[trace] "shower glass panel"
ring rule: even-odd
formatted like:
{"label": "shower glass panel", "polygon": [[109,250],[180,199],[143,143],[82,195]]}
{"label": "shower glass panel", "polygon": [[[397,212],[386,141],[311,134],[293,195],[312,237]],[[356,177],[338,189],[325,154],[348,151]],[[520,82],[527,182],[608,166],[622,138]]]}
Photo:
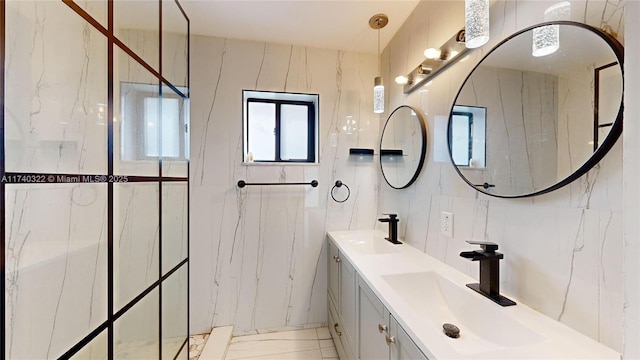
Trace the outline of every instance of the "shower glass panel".
{"label": "shower glass panel", "polygon": [[72,360],[101,360],[107,358],[108,348],[108,332],[109,331],[105,330],[87,344],[81,350],[71,357]]}
{"label": "shower glass panel", "polygon": [[[162,119],[162,138],[163,142],[162,153],[162,174],[166,177],[188,177],[189,141],[189,100],[176,93],[170,86],[162,86],[162,101],[175,102],[177,111],[168,106],[163,106]],[[186,92],[186,88],[181,87],[177,90]]]}
{"label": "shower glass panel", "polygon": [[[4,257],[0,262],[3,312],[0,345],[2,359],[188,359],[188,292],[189,288],[188,227],[189,208],[188,187],[189,123],[188,20],[176,1],[83,0],[69,1],[0,1],[0,12],[5,14],[0,33],[0,45],[5,49],[0,91],[4,111],[0,113],[0,222],[0,244]],[[167,45],[161,46],[160,28],[163,20]],[[108,19],[113,19],[114,28],[109,28]]]}
{"label": "shower glass panel", "polygon": [[77,5],[85,11],[94,19],[100,23],[104,28],[107,28],[107,10],[107,0],[73,0]]}
{"label": "shower glass panel", "polygon": [[[159,172],[158,156],[148,155],[147,149],[152,145],[159,146],[160,127],[158,125],[160,121],[160,106],[159,81],[151,73],[122,50],[117,47],[115,52],[117,60],[114,64],[114,72],[117,76],[118,81],[114,86],[114,111],[117,115],[114,121],[114,174],[123,175],[157,176]],[[152,108],[155,103],[155,109]]]}
{"label": "shower glass panel", "polygon": [[156,288],[138,302],[129,310],[114,322],[114,358],[119,360],[122,359],[160,359],[158,334],[159,332],[159,295],[160,291]]}
{"label": "shower glass panel", "polygon": [[159,72],[159,41],[160,27],[159,16],[160,2],[156,1],[124,0],[113,1],[114,11],[114,34],[121,42],[155,70]]}
{"label": "shower glass panel", "polygon": [[164,275],[175,267],[188,256],[187,240],[188,238],[188,185],[184,182],[165,182],[162,186],[162,275]]}
{"label": "shower glass panel", "polygon": [[12,71],[5,71],[6,80],[5,105],[5,159],[7,172],[21,172],[98,174],[107,172],[107,115],[107,38],[65,5],[50,1],[6,1],[6,67]]}
{"label": "shower glass panel", "polygon": [[176,87],[182,87],[183,95],[188,96],[188,67],[188,22],[182,11],[177,3],[173,1],[162,1],[162,39],[163,45],[162,54],[163,74],[164,78]]}
{"label": "shower glass panel", "polygon": [[140,294],[159,279],[159,208],[158,195],[159,187],[157,183],[120,183],[114,185],[114,292],[114,305],[116,311]]}
{"label": "shower glass panel", "polygon": [[57,358],[91,331],[107,320],[107,186],[103,184],[6,184],[5,201],[6,207],[5,302],[7,358],[36,359]]}
{"label": "shower glass panel", "polygon": [[188,283],[188,273],[186,264],[182,266],[168,277],[162,285],[162,359],[172,359],[179,351],[183,345],[188,335],[188,315],[187,317],[188,305],[187,289]]}

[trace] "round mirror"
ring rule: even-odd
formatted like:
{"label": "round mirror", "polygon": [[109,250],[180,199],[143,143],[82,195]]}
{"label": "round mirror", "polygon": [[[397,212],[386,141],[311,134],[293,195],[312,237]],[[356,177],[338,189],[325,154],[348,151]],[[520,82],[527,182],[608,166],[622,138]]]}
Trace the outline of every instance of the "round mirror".
{"label": "round mirror", "polygon": [[409,106],[404,105],[395,109],[389,116],[383,129],[379,151],[381,168],[383,176],[388,185],[395,189],[401,189],[409,187],[417,178],[423,165],[426,152],[426,128],[424,119],[418,111]]}
{"label": "round mirror", "polygon": [[493,196],[514,198],[543,194],[568,184],[588,171],[610,150],[622,131],[623,68],[623,47],[617,40],[600,30],[584,24],[566,21],[544,23],[518,32],[496,46],[484,57],[467,78],[458,93],[451,111],[448,128],[450,158],[461,177],[471,186],[482,192]]}

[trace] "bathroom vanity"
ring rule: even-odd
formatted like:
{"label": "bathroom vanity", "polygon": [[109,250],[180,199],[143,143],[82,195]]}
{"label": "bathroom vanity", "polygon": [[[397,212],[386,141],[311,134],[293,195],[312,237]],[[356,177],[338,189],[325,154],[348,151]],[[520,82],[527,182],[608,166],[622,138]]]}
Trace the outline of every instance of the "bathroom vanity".
{"label": "bathroom vanity", "polygon": [[[384,239],[387,234],[376,230],[338,231],[328,233],[328,292],[329,328],[341,359],[468,359],[472,358],[493,359],[620,359],[620,354],[582,334],[518,302],[516,306],[502,307],[464,286],[476,280],[406,244],[394,245]],[[444,323],[454,324],[461,331],[458,338],[448,337],[443,330]]]}

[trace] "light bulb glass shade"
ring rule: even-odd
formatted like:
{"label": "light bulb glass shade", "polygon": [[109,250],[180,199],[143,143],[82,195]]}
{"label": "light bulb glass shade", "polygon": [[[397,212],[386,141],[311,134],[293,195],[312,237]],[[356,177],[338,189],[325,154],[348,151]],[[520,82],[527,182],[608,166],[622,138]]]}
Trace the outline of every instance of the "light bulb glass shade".
{"label": "light bulb glass shade", "polygon": [[536,57],[540,57],[544,56],[549,55],[555,52],[559,49],[559,25],[549,25],[533,29],[532,56]]}
{"label": "light bulb glass shade", "polygon": [[465,0],[465,46],[468,48],[476,48],[486,44],[489,40],[489,0]]}
{"label": "light bulb glass shade", "polygon": [[429,59],[439,59],[441,55],[441,50],[439,49],[433,48],[429,48],[424,51],[424,56]]}
{"label": "light bulb glass shade", "polygon": [[381,77],[376,77],[374,83],[373,103],[374,105],[374,113],[384,113],[384,88]]}
{"label": "light bulb glass shade", "polygon": [[[553,53],[559,49],[560,43],[559,25],[550,25],[542,27],[533,30],[532,56],[537,57],[545,56]],[[570,19],[571,4],[567,0],[553,5],[546,10],[544,14],[544,20],[547,21],[566,20]]]}
{"label": "light bulb glass shade", "polygon": [[398,84],[403,85],[408,83],[408,78],[405,76],[400,75],[395,78],[395,82]]}

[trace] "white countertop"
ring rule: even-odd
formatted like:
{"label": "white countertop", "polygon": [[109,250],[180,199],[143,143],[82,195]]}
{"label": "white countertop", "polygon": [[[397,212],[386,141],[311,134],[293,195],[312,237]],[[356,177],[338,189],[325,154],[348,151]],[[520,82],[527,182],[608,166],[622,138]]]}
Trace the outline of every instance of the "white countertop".
{"label": "white countertop", "polygon": [[[377,230],[333,231],[327,233],[351,264],[427,357],[436,359],[620,359],[620,354],[571,328],[528,307],[515,298],[510,297],[518,305],[503,307],[468,288],[464,284],[479,282],[465,274],[406,244],[394,245],[383,239],[387,234]],[[489,311],[481,315],[507,319],[507,325],[515,325],[520,335],[514,335],[512,340],[507,332],[495,343],[487,333],[492,331],[493,335],[512,328],[497,329],[501,321],[492,322],[490,317],[485,327],[490,330],[478,337],[464,327],[464,319],[458,319],[461,334],[459,339],[449,338],[443,333],[439,317],[420,310],[416,304],[430,303],[422,297],[409,299],[398,294],[389,281],[399,274],[410,274],[405,279],[411,280],[414,274],[418,280],[427,272],[432,272],[456,285],[455,290],[462,289],[465,300],[469,293],[479,302],[468,305],[471,310],[477,305]],[[476,250],[471,244],[468,250]],[[438,313],[437,307],[433,312]],[[450,321],[455,324],[456,319]]]}

